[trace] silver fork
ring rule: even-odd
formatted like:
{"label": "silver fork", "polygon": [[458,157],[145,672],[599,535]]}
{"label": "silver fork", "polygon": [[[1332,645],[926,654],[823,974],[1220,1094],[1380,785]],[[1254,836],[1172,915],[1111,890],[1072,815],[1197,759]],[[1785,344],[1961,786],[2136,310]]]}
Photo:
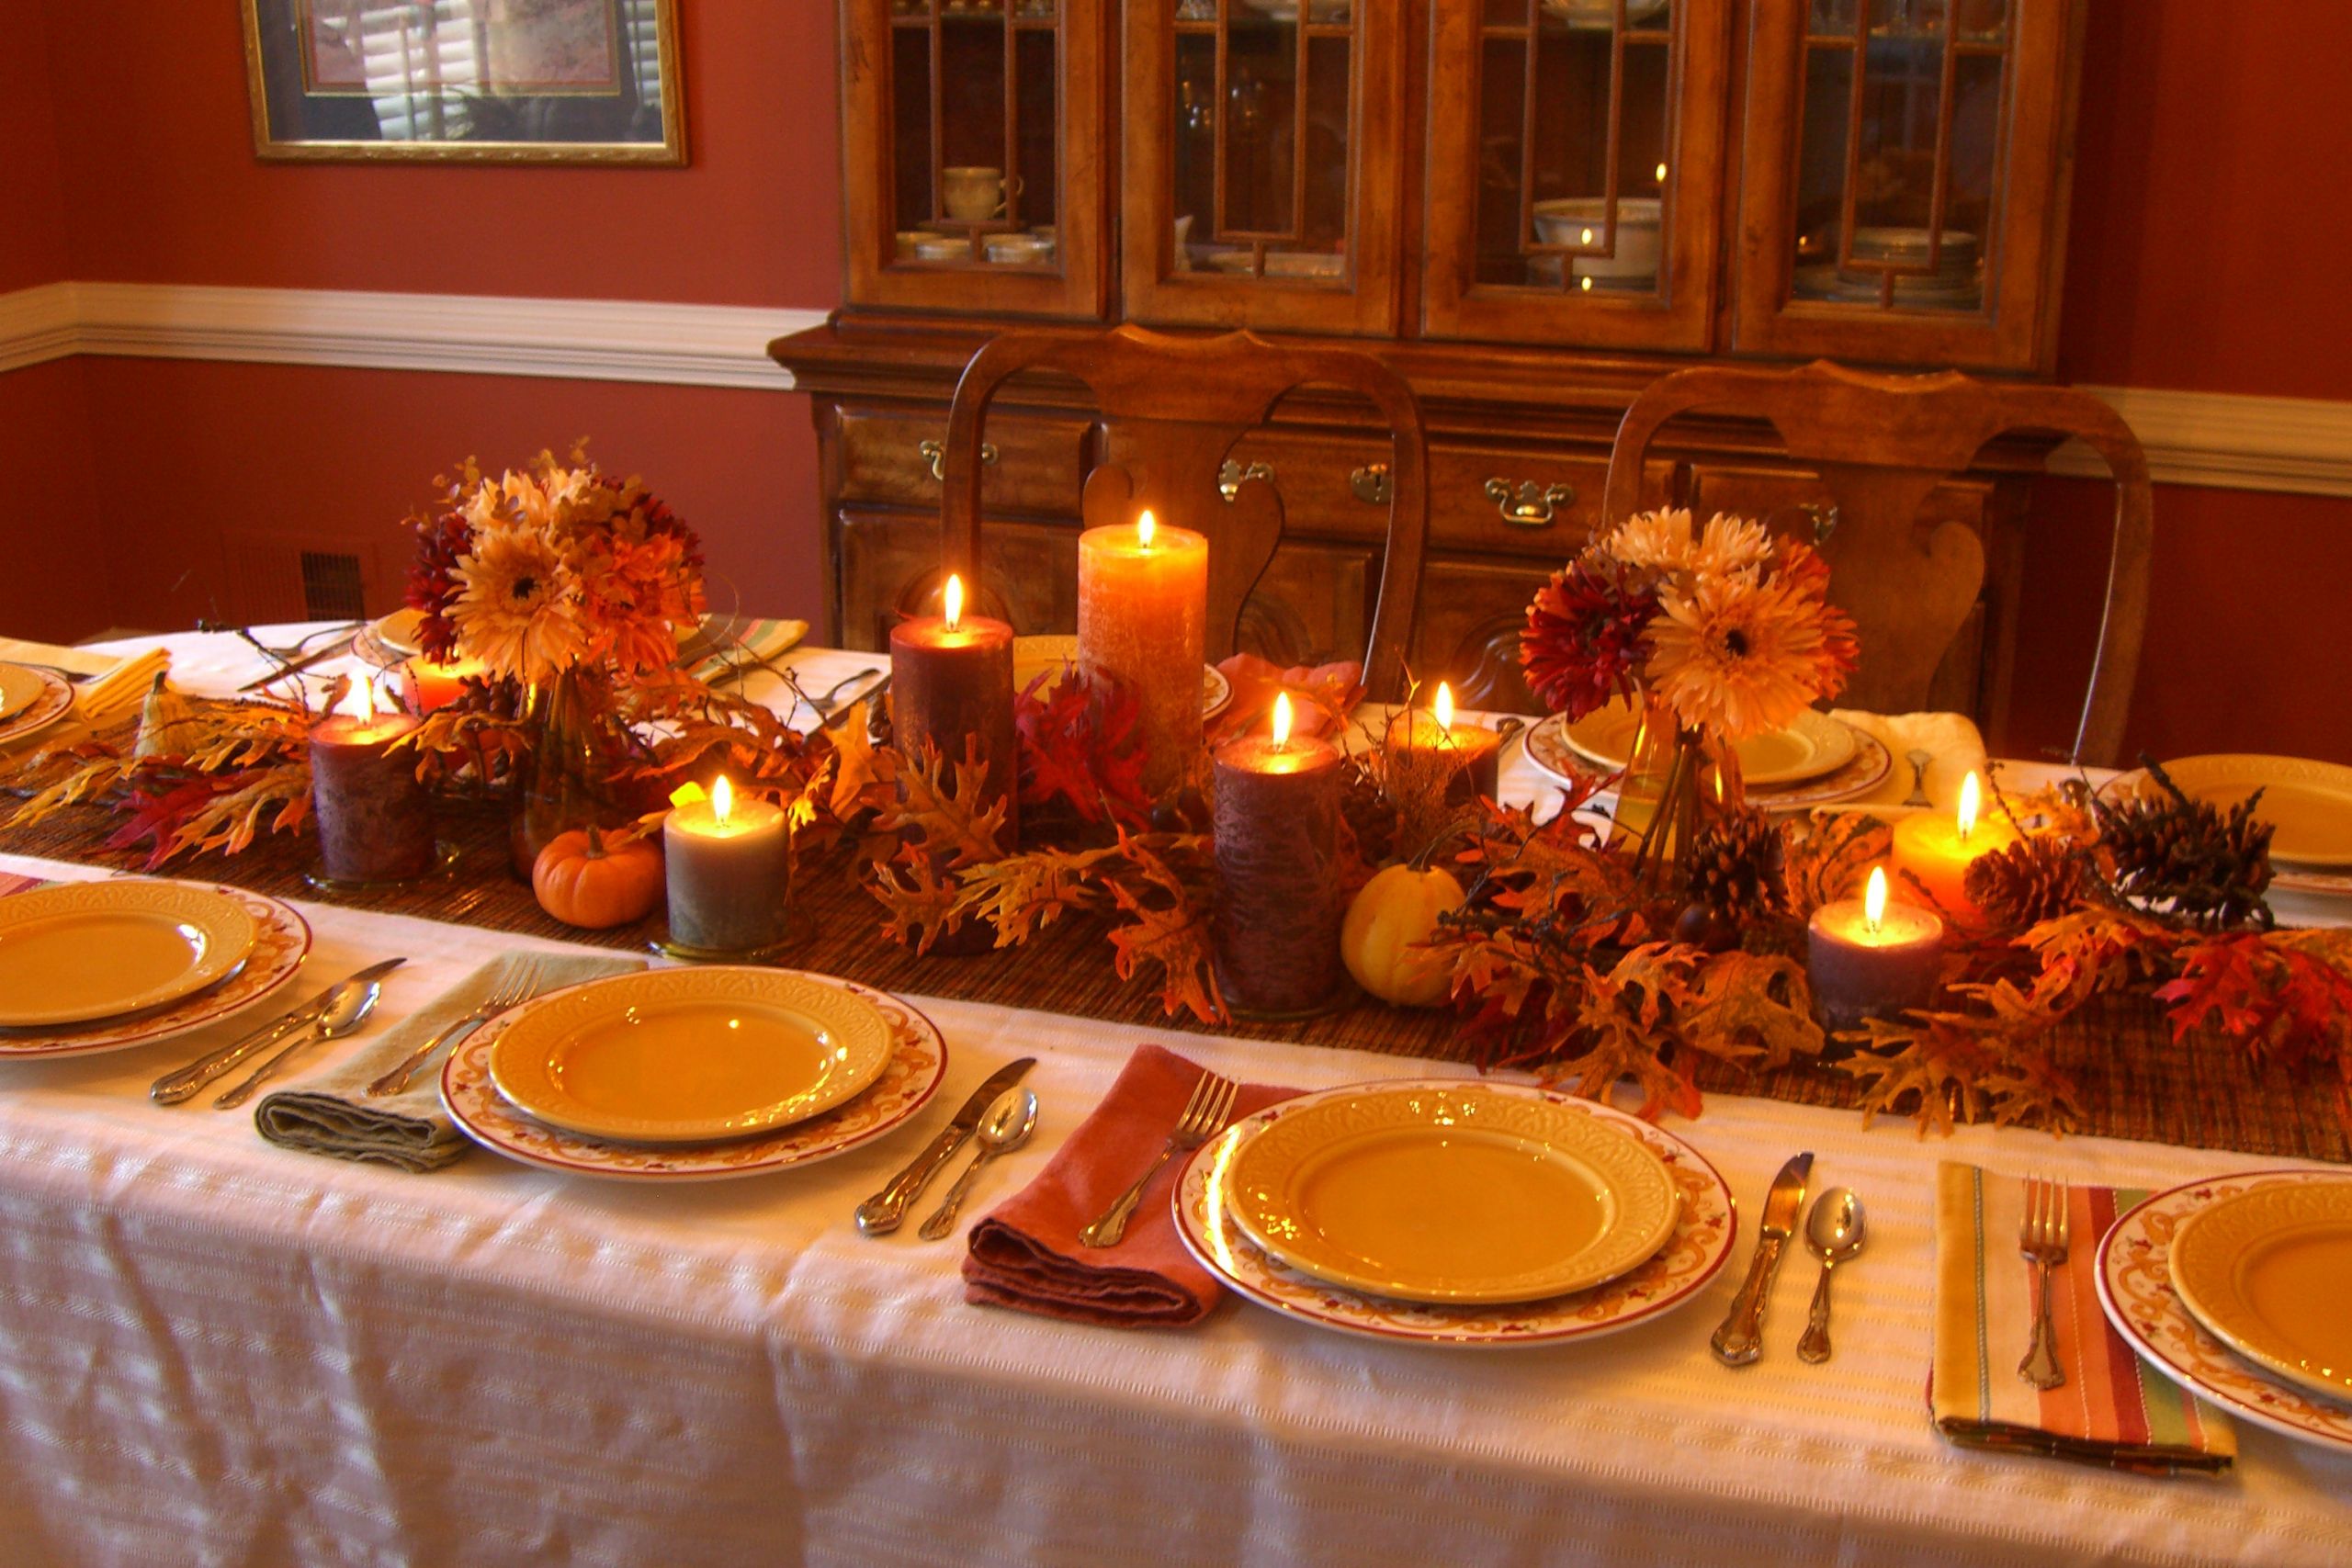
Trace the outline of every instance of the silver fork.
{"label": "silver fork", "polygon": [[452,1021],[399,1064],[368,1085],[367,1092],[369,1097],[383,1097],[402,1092],[418,1069],[446,1044],[506,1010],[530,999],[537,993],[541,965],[533,963],[518,969],[469,1014]]}
{"label": "silver fork", "polygon": [[1096,1219],[1080,1232],[1080,1239],[1088,1247],[1105,1248],[1118,1246],[1146,1186],[1175,1152],[1194,1150],[1223,1129],[1230,1119],[1238,1085],[1204,1070],[1195,1087],[1178,1122],[1155,1159],[1140,1177]]}
{"label": "silver fork", "polygon": [[2029,1350],[2018,1368],[2020,1377],[2042,1390],[2063,1386],[2066,1377],[2056,1355],[2050,1296],[2051,1268],[2067,1261],[2069,1228],[2067,1183],[2045,1178],[2028,1178],[2026,1209],[2020,1235],[2020,1253],[2035,1266],[2035,1288],[2038,1300],[2036,1320]]}

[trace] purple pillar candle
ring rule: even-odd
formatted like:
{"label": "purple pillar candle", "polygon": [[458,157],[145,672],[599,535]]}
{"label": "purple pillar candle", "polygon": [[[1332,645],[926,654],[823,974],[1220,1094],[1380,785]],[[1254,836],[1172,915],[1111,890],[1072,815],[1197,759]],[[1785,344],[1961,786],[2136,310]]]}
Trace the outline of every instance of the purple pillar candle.
{"label": "purple pillar candle", "polygon": [[1821,1020],[1832,1031],[1853,1031],[1870,1017],[1893,1018],[1906,1010],[1929,1006],[1939,982],[1943,922],[1933,912],[1915,906],[1887,902],[1884,868],[1873,868],[1866,898],[1826,903],[1815,913],[1809,924],[1808,976]]}
{"label": "purple pillar candle", "polygon": [[437,861],[430,797],[416,777],[414,755],[392,750],[394,743],[416,729],[419,720],[401,713],[375,713],[371,690],[363,682],[359,715],[331,715],[312,728],[310,739],[313,811],[326,877],[345,882],[394,882],[418,878],[435,870]]}

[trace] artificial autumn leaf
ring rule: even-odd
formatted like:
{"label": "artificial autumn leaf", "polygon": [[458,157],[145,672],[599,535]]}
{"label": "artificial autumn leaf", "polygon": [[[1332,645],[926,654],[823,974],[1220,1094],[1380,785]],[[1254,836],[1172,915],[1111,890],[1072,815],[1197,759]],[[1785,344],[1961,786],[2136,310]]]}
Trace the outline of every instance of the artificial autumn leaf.
{"label": "artificial autumn leaf", "polygon": [[2094,994],[2122,988],[2137,975],[2152,974],[2166,968],[2181,935],[2154,918],[2111,906],[2093,905],[2031,927],[2018,938],[2018,945],[2034,954],[2045,972],[2065,975],[2069,993],[2075,1006]]}
{"label": "artificial autumn leaf", "polygon": [[846,822],[859,810],[871,803],[868,791],[888,783],[888,759],[895,753],[878,750],[871,739],[869,702],[863,698],[853,704],[842,723],[826,729],[833,749],[835,766],[828,805],[835,818]]}
{"label": "artificial autumn leaf", "polygon": [[937,749],[926,743],[920,757],[904,757],[897,776],[901,798],[885,808],[877,826],[882,831],[908,837],[907,858],[911,859],[917,845],[954,871],[1000,858],[1000,839],[1011,804],[988,789],[988,765],[980,757],[978,737],[967,737],[967,756],[950,767]]}
{"label": "artificial autumn leaf", "polygon": [[1867,1048],[1834,1065],[1861,1081],[1865,1091],[1862,1108],[1865,1128],[1882,1112],[1899,1112],[1906,1097],[1917,1097],[1911,1110],[1922,1138],[1930,1128],[1948,1137],[1953,1130],[1955,1111],[1968,1121],[1976,1083],[1997,1065],[1979,1019],[1954,1012],[1911,1013],[1899,1020],[1866,1019]]}
{"label": "artificial autumn leaf", "polygon": [[1804,966],[1786,956],[1756,954],[1736,950],[1710,956],[1699,966],[1681,1021],[1682,1033],[1691,1043],[1718,1056],[1761,1055],[1764,1068],[1779,1068],[1797,1055],[1818,1055],[1826,1041],[1825,1032],[1813,1017],[1812,996]]}
{"label": "artificial autumn leaf", "polygon": [[2352,974],[2328,959],[2341,949],[2344,932],[2244,934],[2207,940],[2183,950],[2180,977],[2156,988],[2154,995],[2165,1003],[2176,1040],[2209,1028],[2242,1044],[2259,1061],[2272,1059],[2295,1071],[2315,1059],[2332,1061],[2352,1081]]}
{"label": "artificial autumn leaf", "polygon": [[1799,814],[1783,823],[1782,882],[1785,903],[1795,919],[1805,922],[1824,904],[1858,897],[1870,867],[1887,859],[1892,841],[1892,828],[1863,813],[1842,813],[1816,818]]}
{"label": "artificial autumn leaf", "polygon": [[888,912],[882,928],[883,933],[901,945],[913,946],[918,955],[927,953],[940,938],[961,928],[966,902],[962,890],[953,878],[942,879],[932,855],[911,845],[902,851],[903,871],[880,859],[872,863],[869,887]]}
{"label": "artificial autumn leaf", "polygon": [[1980,1073],[1975,1085],[1996,1126],[2012,1125],[2030,1118],[2054,1134],[2075,1130],[2082,1121],[2078,1088],[2073,1077],[2059,1067],[2053,1052],[2028,1045],[2002,1052],[1995,1062]]}
{"label": "artificial autumn leaf", "polygon": [[1069,911],[1101,907],[1114,885],[1091,874],[1101,863],[1124,852],[1120,845],[1079,852],[1046,849],[1030,851],[966,870],[959,878],[974,914],[989,921],[996,930],[995,946],[1002,949],[1022,943]]}
{"label": "artificial autumn leaf", "polygon": [[1148,960],[1162,967],[1162,1012],[1172,1017],[1181,1007],[1204,1024],[1226,1021],[1229,1019],[1216,978],[1209,909],[1186,897],[1180,885],[1174,888],[1174,903],[1156,908],[1116,881],[1110,886],[1118,908],[1134,917],[1132,922],[1111,931],[1115,972],[1122,980],[1133,979],[1137,964]]}
{"label": "artificial autumn leaf", "polygon": [[1048,808],[1060,802],[1089,825],[1109,820],[1135,828],[1145,824],[1150,806],[1142,783],[1144,758],[1139,730],[1139,707],[1133,692],[1113,681],[1095,684],[1073,669],[1056,679],[1050,672],[1038,675],[1015,698],[1014,727],[1021,747],[1021,801],[1023,807]]}
{"label": "artificial autumn leaf", "polygon": [[[1665,1049],[1676,1037],[1664,1026],[1671,1012],[1690,1000],[1690,975],[1698,950],[1673,943],[1646,943],[1629,952],[1607,973],[1586,964],[1581,985],[1570,998],[1572,1026],[1567,1038],[1584,1049],[1543,1069],[1547,1081],[1566,1084],[1571,1093],[1605,1102],[1622,1078],[1633,1077],[1643,1097],[1635,1114],[1653,1121],[1668,1106],[1694,1118],[1702,1104],[1694,1080],[1667,1061]],[[1558,1013],[1563,998],[1555,995],[1554,1009]]]}

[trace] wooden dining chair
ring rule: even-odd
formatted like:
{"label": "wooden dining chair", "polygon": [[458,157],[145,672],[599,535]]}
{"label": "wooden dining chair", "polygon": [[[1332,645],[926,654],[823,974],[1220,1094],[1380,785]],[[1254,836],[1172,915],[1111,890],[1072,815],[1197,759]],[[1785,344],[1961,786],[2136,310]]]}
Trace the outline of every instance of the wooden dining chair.
{"label": "wooden dining chair", "polygon": [[1121,433],[1121,461],[1099,465],[1087,477],[1080,501],[1087,526],[1128,523],[1146,506],[1164,521],[1200,531],[1210,539],[1207,641],[1212,661],[1233,653],[1244,606],[1283,536],[1283,507],[1273,485],[1256,476],[1220,484],[1234,443],[1261,424],[1282,396],[1304,385],[1335,388],[1367,398],[1392,429],[1393,449],[1386,547],[1364,660],[1366,693],[1376,700],[1401,700],[1407,689],[1405,660],[1415,621],[1428,524],[1427,436],[1419,401],[1406,381],[1374,356],[1342,347],[1277,345],[1244,331],[1214,337],[1177,336],[1124,325],[1097,334],[1018,331],[996,336],[968,362],[955,390],[944,446],[943,568],[977,583],[981,550],[982,439],[989,405],[1009,378],[1032,371],[1069,376],[1091,389],[1100,417]]}
{"label": "wooden dining chair", "polygon": [[1863,373],[1824,361],[1787,370],[1706,366],[1670,374],[1647,387],[1631,404],[1615,435],[1601,514],[1611,525],[1638,510],[1643,459],[1659,429],[1677,415],[1698,413],[1767,421],[1777,430],[1790,457],[1815,468],[1833,504],[1816,515],[1815,534],[1832,570],[1831,596],[1856,619],[1863,660],[1844,699],[1854,706],[1894,713],[1922,707],[1938,666],[1982,591],[1986,572],[1983,542],[1967,524],[1922,518],[1921,506],[1937,485],[1968,469],[1986,443],[2010,432],[2050,432],[2080,439],[2100,455],[2112,473],[2117,498],[2101,630],[2072,752],[2078,763],[2109,764],[2120,751],[2143,636],[2152,533],[2150,484],[2144,453],[2131,429],[2106,403],[2077,389],[1979,381],[1956,372],[1910,377]]}

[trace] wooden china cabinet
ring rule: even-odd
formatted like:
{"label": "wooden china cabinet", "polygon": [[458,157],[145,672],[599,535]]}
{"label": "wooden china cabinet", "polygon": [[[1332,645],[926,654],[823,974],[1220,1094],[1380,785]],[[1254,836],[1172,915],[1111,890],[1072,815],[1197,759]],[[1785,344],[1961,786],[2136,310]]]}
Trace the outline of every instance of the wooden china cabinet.
{"label": "wooden china cabinet", "polygon": [[[2081,0],[841,0],[847,302],[825,326],[777,341],[771,352],[811,395],[821,448],[831,637],[871,649],[933,591],[939,556],[938,442],[956,375],[977,345],[1005,327],[1148,325],[1344,337],[1383,356],[1415,385],[1430,423],[1431,540],[1412,666],[1490,707],[1527,707],[1514,649],[1528,596],[1596,523],[1612,434],[1630,398],[1657,375],[1709,358],[2047,375],[2054,345],[2082,17]],[[1389,444],[1366,406],[1307,391],[1232,449],[1227,485],[1272,484],[1289,529],[1245,616],[1243,642],[1284,662],[1360,651],[1376,584]],[[989,592],[1024,633],[1072,628],[1080,488],[1132,434],[1099,418],[1074,383],[1010,386],[989,418],[984,493]],[[1939,675],[1938,700],[1999,720],[2025,487],[2041,452],[2019,442],[1931,498],[1929,511],[1979,529],[1991,564],[1983,602]],[[1700,422],[1673,428],[1648,473],[1652,497],[1766,516],[1776,526],[1832,537],[1836,523],[1812,474],[1786,461],[1765,427]]]}

